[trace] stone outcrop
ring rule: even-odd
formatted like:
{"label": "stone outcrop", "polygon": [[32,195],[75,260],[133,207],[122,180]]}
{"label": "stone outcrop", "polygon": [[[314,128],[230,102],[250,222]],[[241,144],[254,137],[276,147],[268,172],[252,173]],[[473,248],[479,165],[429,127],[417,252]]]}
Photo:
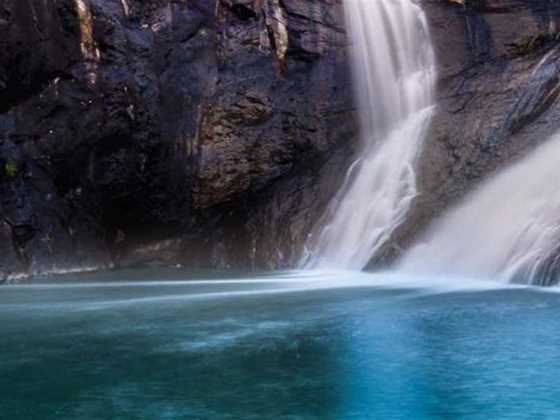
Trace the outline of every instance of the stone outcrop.
{"label": "stone outcrop", "polygon": [[[544,0],[467,0],[461,4],[449,1],[423,0],[422,4],[427,13],[438,60],[438,89],[436,113],[420,160],[419,171],[420,193],[413,214],[399,232],[385,255],[389,262],[417,236],[432,219],[501,167],[520,157],[560,129],[558,96],[560,92],[560,2]],[[508,200],[506,196],[495,200]]]}
{"label": "stone outcrop", "polygon": [[[99,268],[150,262],[181,263],[193,266],[268,268],[294,266],[302,253],[306,236],[337,189],[352,155],[357,129],[348,62],[349,45],[344,28],[342,0],[55,0],[38,1],[4,0],[0,6],[0,279],[63,270]],[[409,220],[397,233],[381,261],[392,261],[433,218],[495,170],[520,156],[559,128],[560,2],[548,0],[421,0],[429,21],[438,61],[438,106],[419,166],[420,195]]]}
{"label": "stone outcrop", "polygon": [[225,245],[208,243],[225,235],[232,216],[245,221],[236,237],[244,235],[256,202],[265,196],[276,197],[275,185],[329,159],[337,148],[350,148],[356,130],[346,54],[347,50],[340,0],[147,0],[48,0],[43,2],[7,0],[0,5],[0,235],[1,244],[0,277],[127,264],[153,260],[196,262],[201,265],[214,264],[209,258]]}

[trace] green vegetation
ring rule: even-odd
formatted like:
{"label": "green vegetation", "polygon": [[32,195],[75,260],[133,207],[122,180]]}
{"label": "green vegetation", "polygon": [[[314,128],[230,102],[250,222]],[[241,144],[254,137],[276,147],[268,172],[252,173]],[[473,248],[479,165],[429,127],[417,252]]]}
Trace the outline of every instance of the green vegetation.
{"label": "green vegetation", "polygon": [[14,178],[17,174],[18,170],[18,168],[16,164],[12,162],[7,162],[6,164],[5,162],[4,169],[5,175],[10,178]]}

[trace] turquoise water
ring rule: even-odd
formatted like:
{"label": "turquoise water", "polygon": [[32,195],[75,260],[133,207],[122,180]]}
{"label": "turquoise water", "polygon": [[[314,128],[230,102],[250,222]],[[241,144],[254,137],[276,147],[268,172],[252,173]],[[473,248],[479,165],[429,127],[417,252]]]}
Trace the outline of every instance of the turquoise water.
{"label": "turquoise water", "polygon": [[[180,281],[203,276],[176,272],[134,271],[61,280],[56,283],[0,288],[0,419],[353,419],[560,419],[560,401],[556,392],[560,383],[560,294],[520,288],[504,289],[461,281],[402,279],[394,275],[283,273],[259,277]],[[151,282],[166,277],[164,282]]]}

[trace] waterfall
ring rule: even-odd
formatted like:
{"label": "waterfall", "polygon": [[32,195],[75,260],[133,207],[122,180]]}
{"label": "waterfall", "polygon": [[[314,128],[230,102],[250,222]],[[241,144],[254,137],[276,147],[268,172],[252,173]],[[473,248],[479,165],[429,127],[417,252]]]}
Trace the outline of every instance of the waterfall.
{"label": "waterfall", "polygon": [[560,155],[560,133],[522,160],[496,175],[468,196],[456,207],[435,223],[417,245],[412,248],[399,265],[402,270],[411,272],[493,279],[510,282],[544,285],[558,282],[556,277],[560,267],[559,253],[560,241],[560,167],[557,160]]}
{"label": "waterfall", "polygon": [[362,269],[390,238],[395,229],[403,222],[417,193],[414,167],[431,115],[435,77],[435,60],[425,16],[421,8],[410,0],[345,0],[346,23],[353,48],[352,57],[355,90],[358,101],[361,130],[361,148],[358,156],[348,171],[344,184],[330,204],[307,243],[303,264],[306,268],[333,268]]}

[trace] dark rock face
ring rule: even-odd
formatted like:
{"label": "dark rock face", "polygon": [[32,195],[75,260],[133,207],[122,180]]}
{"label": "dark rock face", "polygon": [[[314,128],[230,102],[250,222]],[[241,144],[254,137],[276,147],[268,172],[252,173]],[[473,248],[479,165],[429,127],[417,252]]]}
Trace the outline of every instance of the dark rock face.
{"label": "dark rock face", "polygon": [[[536,0],[467,0],[464,5],[449,1],[422,0],[429,20],[439,65],[438,104],[420,163],[420,186],[421,192],[412,215],[395,239],[396,245],[391,249],[404,249],[431,220],[480,182],[505,165],[518,158],[560,129],[558,96],[560,92],[560,1]],[[388,252],[389,262],[395,257],[394,252]],[[506,196],[495,200],[507,200]]]}
{"label": "dark rock face", "polygon": [[[332,159],[335,149],[350,150],[355,130],[341,0],[189,0],[48,0],[43,2],[7,0],[0,5],[0,277],[133,263],[149,260],[182,261],[206,265],[257,262],[247,244],[262,241],[264,229],[254,225],[268,214],[271,203],[282,201],[281,218],[293,221],[289,213],[298,212],[305,196],[308,212],[321,212],[321,200],[312,198],[317,186],[300,173],[314,172],[316,178],[322,162],[330,159],[342,168],[345,159]],[[298,197],[288,196],[287,190],[300,192]],[[263,251],[262,265],[270,253]],[[281,232],[287,226],[277,226],[274,230]]]}
{"label": "dark rock face", "polygon": [[[357,128],[348,65],[348,46],[343,23],[342,0],[51,0],[41,1],[3,0],[0,11],[0,279],[59,270],[108,267],[154,261],[216,267],[272,268],[294,266],[302,254],[305,237],[336,191],[352,155]],[[560,90],[560,0],[420,0],[429,20],[439,64],[438,106],[419,166],[421,194],[407,223],[397,233],[382,261],[393,260],[435,216],[499,167],[510,162],[560,128],[558,97]]]}

